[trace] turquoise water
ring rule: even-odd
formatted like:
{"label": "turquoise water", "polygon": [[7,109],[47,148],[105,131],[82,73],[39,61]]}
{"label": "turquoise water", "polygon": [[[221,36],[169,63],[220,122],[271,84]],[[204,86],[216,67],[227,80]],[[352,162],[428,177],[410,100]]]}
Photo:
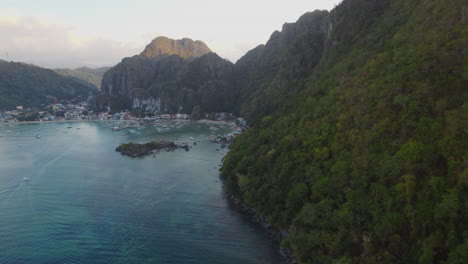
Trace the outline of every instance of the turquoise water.
{"label": "turquoise water", "polygon": [[[223,195],[218,169],[226,150],[206,140],[212,136],[229,132],[229,128],[203,124],[169,125],[168,129],[147,128],[130,130],[112,131],[110,122],[80,123],[61,123],[0,125],[0,263],[210,263],[281,263],[276,244],[257,226],[251,223],[248,218],[229,206]],[[121,155],[114,150],[122,142],[134,141],[143,142],[162,139],[187,140],[194,137],[197,142],[190,151],[161,152],[155,156],[133,159]],[[28,177],[30,182],[22,182],[23,177]],[[34,137],[37,132],[41,138]]]}

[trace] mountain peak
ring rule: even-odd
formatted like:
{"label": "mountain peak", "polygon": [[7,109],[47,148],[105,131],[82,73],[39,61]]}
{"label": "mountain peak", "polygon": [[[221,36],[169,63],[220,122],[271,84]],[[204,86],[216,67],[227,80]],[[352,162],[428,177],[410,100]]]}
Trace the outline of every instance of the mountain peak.
{"label": "mountain peak", "polygon": [[205,43],[199,40],[195,41],[189,38],[185,38],[177,40],[172,39],[162,36],[155,38],[152,42],[147,45],[145,49],[140,55],[145,57],[154,58],[160,58],[169,55],[178,55],[183,58],[186,59],[198,57],[211,52],[211,51]]}

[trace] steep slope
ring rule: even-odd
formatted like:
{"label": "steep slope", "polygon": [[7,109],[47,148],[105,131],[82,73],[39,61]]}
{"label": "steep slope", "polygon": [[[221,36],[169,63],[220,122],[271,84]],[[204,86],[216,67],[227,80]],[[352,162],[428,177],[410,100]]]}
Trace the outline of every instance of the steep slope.
{"label": "steep slope", "polygon": [[[269,81],[284,82],[291,91],[300,91],[284,102],[281,108],[266,108],[267,115],[236,139],[224,161],[222,176],[229,192],[267,218],[270,224],[288,232],[289,236],[283,238],[282,246],[292,249],[301,263],[466,263],[468,259],[467,193],[468,181],[466,114],[468,109],[466,49],[467,42],[466,3],[459,0],[441,1],[434,0],[394,1],[345,0],[327,16],[332,29],[326,38],[319,62],[294,80],[284,80],[279,71],[280,66],[273,66],[274,76],[252,84],[253,96],[243,103],[250,107],[258,91],[278,89]],[[245,56],[255,62],[265,47],[260,47]],[[279,60],[288,61],[292,55],[285,52]],[[302,87],[288,87],[296,84]]]}
{"label": "steep slope", "polygon": [[[174,113],[181,112],[190,113],[195,106],[200,106],[202,110],[207,112],[216,111],[233,111],[238,95],[233,85],[233,64],[221,58],[216,53],[211,53],[204,43],[200,41],[193,41],[189,39],[173,40],[163,37],[158,37],[150,43],[142,54],[123,60],[104,74],[102,85],[103,94],[98,98],[98,105],[110,106],[116,108],[139,108],[166,113]],[[118,100],[120,105],[124,101],[124,105],[117,106],[112,100]]]}
{"label": "steep slope", "polygon": [[22,105],[26,107],[36,107],[51,101],[47,98],[51,96],[60,99],[73,99],[78,97],[84,100],[91,94],[97,93],[96,89],[93,85],[84,83],[71,78],[62,76],[51,70],[42,68],[29,64],[13,62],[8,62],[0,60],[0,109],[11,109],[18,105]]}
{"label": "steep slope", "polygon": [[54,69],[54,71],[63,76],[73,77],[80,80],[91,83],[92,84],[99,90],[101,89],[101,84],[103,76],[103,74],[111,67],[91,68],[85,67],[82,67],[74,69],[62,68]]}
{"label": "steep slope", "polygon": [[231,111],[234,109],[238,94],[232,85],[233,77],[233,65],[228,61],[222,59],[214,53],[210,53],[190,61],[183,61],[186,63],[179,69],[168,71],[168,66],[161,66],[160,69],[169,72],[175,73],[176,76],[163,79],[159,77],[165,75],[161,72],[157,72],[158,80],[154,81],[147,91],[152,98],[159,98],[160,111],[173,113],[178,112],[190,113],[195,106],[200,106],[202,112],[210,112]]}
{"label": "steep slope", "polygon": [[277,31],[272,34],[268,42],[250,51],[235,64],[236,86],[240,89],[241,95],[240,113],[252,123],[267,114],[302,89],[303,83],[297,81],[303,78],[316,67],[322,55],[326,38],[331,28],[328,11],[316,11],[302,15],[296,23],[284,24],[281,32]]}

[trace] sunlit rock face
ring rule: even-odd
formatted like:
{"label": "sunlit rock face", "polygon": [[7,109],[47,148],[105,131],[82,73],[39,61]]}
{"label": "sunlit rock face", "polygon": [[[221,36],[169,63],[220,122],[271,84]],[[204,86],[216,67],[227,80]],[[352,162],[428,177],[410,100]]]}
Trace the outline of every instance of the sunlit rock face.
{"label": "sunlit rock face", "polygon": [[150,43],[146,47],[140,55],[145,57],[152,58],[159,58],[172,55],[177,55],[185,59],[195,58],[211,52],[211,51],[205,43],[199,40],[195,41],[189,38],[185,38],[178,40],[169,39],[169,38],[161,36],[156,38]]}

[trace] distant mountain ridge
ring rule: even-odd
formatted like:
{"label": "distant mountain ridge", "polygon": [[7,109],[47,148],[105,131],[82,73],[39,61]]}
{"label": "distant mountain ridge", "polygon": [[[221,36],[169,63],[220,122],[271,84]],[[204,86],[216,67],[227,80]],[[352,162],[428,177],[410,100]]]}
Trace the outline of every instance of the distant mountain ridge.
{"label": "distant mountain ridge", "polygon": [[81,67],[79,68],[72,69],[66,68],[60,68],[54,69],[54,71],[61,75],[66,76],[73,77],[90,83],[94,85],[100,91],[101,87],[102,78],[104,74],[110,67],[91,68],[85,67]]}
{"label": "distant mountain ridge", "polygon": [[49,97],[54,97],[60,100],[65,99],[69,100],[79,98],[86,100],[88,96],[97,92],[96,88],[92,85],[81,81],[60,75],[52,70],[43,68],[30,64],[15,62],[9,62],[0,60],[0,109],[8,110],[12,109],[16,106],[21,105],[25,107],[36,107],[50,102]]}

